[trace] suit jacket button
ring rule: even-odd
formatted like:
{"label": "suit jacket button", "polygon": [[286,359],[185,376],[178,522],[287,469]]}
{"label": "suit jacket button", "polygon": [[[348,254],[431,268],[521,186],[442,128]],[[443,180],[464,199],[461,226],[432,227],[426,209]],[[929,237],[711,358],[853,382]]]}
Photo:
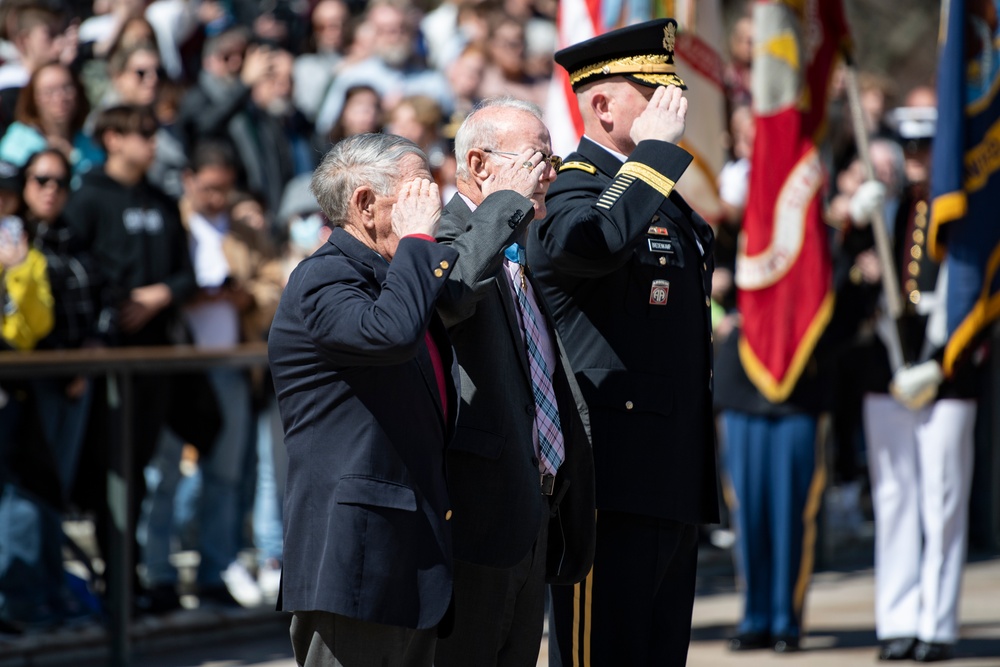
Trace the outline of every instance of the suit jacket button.
{"label": "suit jacket button", "polygon": [[447,510],[445,514],[445,520],[448,521],[452,519],[453,514],[452,510]]}
{"label": "suit jacket button", "polygon": [[633,402],[629,400],[630,401],[626,401],[625,406],[626,410],[631,410],[635,407]]}
{"label": "suit jacket button", "polygon": [[526,414],[530,415],[534,415],[535,413],[535,406],[533,403],[525,406],[525,408]]}
{"label": "suit jacket button", "polygon": [[441,268],[435,268],[433,272],[434,276],[439,278],[443,276],[444,272]]}
{"label": "suit jacket button", "polygon": [[531,461],[534,466],[538,466],[539,464],[539,460],[537,457],[533,456],[532,455]]}
{"label": "suit jacket button", "polygon": [[447,270],[448,269],[450,265],[448,261],[444,260],[442,260],[439,265],[441,269]]}

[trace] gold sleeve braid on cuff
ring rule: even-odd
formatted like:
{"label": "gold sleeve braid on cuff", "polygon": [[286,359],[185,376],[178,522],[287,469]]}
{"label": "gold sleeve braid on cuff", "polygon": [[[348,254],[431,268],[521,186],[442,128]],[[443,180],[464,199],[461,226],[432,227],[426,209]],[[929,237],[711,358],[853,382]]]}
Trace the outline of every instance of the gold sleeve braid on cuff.
{"label": "gold sleeve braid on cuff", "polygon": [[623,175],[631,175],[640,179],[661,193],[665,197],[669,197],[676,184],[675,181],[671,180],[647,165],[638,162],[628,161],[621,168],[616,176],[616,180]]}

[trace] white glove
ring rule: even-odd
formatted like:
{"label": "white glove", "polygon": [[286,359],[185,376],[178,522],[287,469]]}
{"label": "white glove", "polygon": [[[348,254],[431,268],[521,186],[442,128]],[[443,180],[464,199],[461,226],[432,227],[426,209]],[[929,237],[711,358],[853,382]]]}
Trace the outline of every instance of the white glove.
{"label": "white glove", "polygon": [[876,211],[883,209],[885,202],[886,188],[881,182],[874,180],[868,180],[861,184],[850,200],[848,207],[850,217],[856,228],[868,227]]}
{"label": "white glove", "polygon": [[940,365],[934,359],[912,366],[904,367],[896,371],[890,385],[890,391],[895,399],[913,411],[919,409],[935,398],[939,387],[944,378]]}

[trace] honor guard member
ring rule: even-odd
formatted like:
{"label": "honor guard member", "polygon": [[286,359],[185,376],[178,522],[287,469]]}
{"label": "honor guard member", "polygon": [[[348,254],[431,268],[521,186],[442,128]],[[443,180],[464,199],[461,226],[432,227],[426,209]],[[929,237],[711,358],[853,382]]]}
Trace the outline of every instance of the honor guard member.
{"label": "honor guard member", "polygon": [[712,402],[710,299],[713,234],[708,224],[673,190],[693,158],[676,144],[684,132],[687,103],[673,61],[676,21],[661,19],[614,31],[555,53],[555,61],[568,71],[584,122],[585,136],[561,168],[547,198],[548,217],[529,228],[528,259],[563,340],[590,412],[596,480],[597,540],[594,567],[585,581],[573,587],[553,587],[553,647],[565,665],[683,665],[686,661],[695,588],[699,524],[718,521]]}
{"label": "honor guard member", "polygon": [[[938,266],[927,251],[930,218],[929,191],[930,148],[936,125],[936,97],[930,88],[920,87],[907,94],[907,104],[887,116],[904,147],[906,183],[890,233],[903,312],[895,324],[872,297],[868,309],[877,335],[858,353],[865,370],[858,373],[858,384],[864,392],[863,414],[875,525],[875,614],[880,660],[941,661],[949,658],[958,639],[961,584],[966,552],[977,402],[982,355],[976,352],[963,356],[947,378],[941,368],[947,336],[944,322],[947,305],[947,263]],[[852,215],[851,242],[855,249],[872,246],[872,235],[865,225],[870,218]],[[860,270],[852,270],[852,283],[876,297],[880,294],[878,275],[866,280]],[[894,358],[893,346],[882,343],[888,330],[894,326],[899,330],[901,358]]]}

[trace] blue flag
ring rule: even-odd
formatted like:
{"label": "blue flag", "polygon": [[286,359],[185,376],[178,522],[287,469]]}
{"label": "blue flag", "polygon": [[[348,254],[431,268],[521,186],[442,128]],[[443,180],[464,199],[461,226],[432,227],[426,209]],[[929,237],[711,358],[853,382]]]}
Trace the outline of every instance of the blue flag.
{"label": "blue flag", "polygon": [[941,33],[944,39],[937,74],[938,118],[933,150],[931,174],[931,222],[928,248],[935,260],[948,260],[947,316],[948,336],[943,365],[946,373],[950,373],[956,362],[1000,312],[1000,135],[1000,23],[1000,0],[948,0],[943,4]]}

